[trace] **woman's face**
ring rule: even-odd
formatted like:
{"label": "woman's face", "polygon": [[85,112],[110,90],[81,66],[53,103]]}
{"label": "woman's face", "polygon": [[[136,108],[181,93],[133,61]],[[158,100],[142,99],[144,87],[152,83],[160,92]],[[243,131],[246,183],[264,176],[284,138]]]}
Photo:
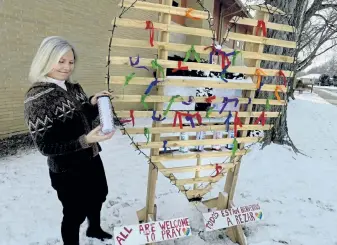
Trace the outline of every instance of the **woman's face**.
{"label": "woman's face", "polygon": [[58,63],[54,65],[51,72],[49,73],[48,74],[49,77],[59,80],[67,80],[71,74],[74,69],[74,55],[72,51],[68,51],[65,55],[61,57]]}

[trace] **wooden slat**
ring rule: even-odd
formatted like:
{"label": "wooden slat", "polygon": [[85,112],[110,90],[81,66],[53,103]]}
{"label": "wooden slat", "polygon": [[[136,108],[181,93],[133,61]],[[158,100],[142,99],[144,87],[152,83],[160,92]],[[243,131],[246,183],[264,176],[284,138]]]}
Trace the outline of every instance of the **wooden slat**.
{"label": "wooden slat", "polygon": [[[202,87],[208,87],[226,89],[254,90],[257,90],[255,83],[250,83],[230,82],[226,83],[222,81],[215,81],[204,79],[206,80],[180,79],[170,78],[166,78],[164,82],[157,83],[157,86],[166,86],[189,87],[193,87],[197,88]],[[150,77],[135,77],[129,81],[129,85],[144,85],[149,86],[154,79]],[[110,76],[110,84],[124,85],[125,81],[125,76]],[[261,91],[274,92],[277,85],[273,84],[264,84],[261,89]],[[278,85],[283,90],[278,92],[286,93],[286,89],[284,85]]]}
{"label": "wooden slat", "polygon": [[[240,17],[238,16],[234,16],[230,21],[230,23],[233,23],[255,27],[258,25],[258,20],[254,19]],[[271,22],[266,22],[266,28],[281,31],[290,32],[292,33],[296,31],[295,27],[293,27],[289,25],[280,24]]]}
{"label": "wooden slat", "polygon": [[[166,153],[158,156],[153,156],[152,155],[151,160],[156,162],[171,161],[175,161],[186,160],[195,159],[199,156],[201,158],[211,158],[224,157],[228,157],[232,155],[232,151],[218,151],[220,152],[214,151],[210,151],[212,152],[206,152],[190,153],[174,155]],[[239,151],[236,151],[235,156],[240,156],[244,155],[250,151],[237,150]]]}
{"label": "wooden slat", "polygon": [[207,194],[212,188],[213,187],[209,186],[208,187],[201,189],[192,190],[188,190],[186,193],[187,198],[190,199],[196,197],[201,197]]}
{"label": "wooden slat", "polygon": [[206,177],[201,177],[185,179],[180,179],[173,182],[175,184],[180,185],[195,184],[199,183],[203,183],[207,182],[214,183],[218,181],[225,176],[222,174],[215,177],[208,176]]}
{"label": "wooden slat", "polygon": [[[152,3],[147,2],[137,1],[133,6],[133,8],[148,11],[162,13],[181,16],[186,16],[186,11],[189,9],[185,8],[168,6],[168,5]],[[208,18],[208,13],[204,11],[194,10],[190,13],[191,16],[205,20],[209,19]],[[132,0],[125,0],[123,5],[125,6],[123,7],[129,7],[136,1]],[[122,3],[120,3],[119,6],[122,6]]]}
{"label": "wooden slat", "polygon": [[[141,95],[127,95],[113,94],[113,96],[112,101],[116,103],[119,102],[129,103],[134,102],[141,102]],[[156,102],[169,102],[172,97],[173,96],[166,96],[148,95],[144,101],[149,103]],[[271,105],[275,105],[279,106],[284,105],[287,103],[283,100],[269,100],[269,104]],[[253,99],[252,104],[260,105],[264,105],[268,102],[267,101],[266,99]],[[182,96],[178,98],[172,103],[180,103],[184,101],[188,101],[188,96]],[[207,98],[205,97],[194,97],[194,101],[197,103],[206,103],[205,99]],[[238,98],[239,102],[239,104],[248,104],[249,100],[245,98]],[[223,98],[219,97],[215,99],[214,98],[213,103],[221,103],[223,102]]]}
{"label": "wooden slat", "polygon": [[[154,46],[149,45],[149,41],[147,40],[121,39],[123,38],[112,38],[112,46],[119,47],[137,48],[158,50],[156,49],[161,48],[169,51],[186,52],[191,46],[186,44],[170,43],[158,42],[154,41]],[[290,56],[277,55],[271,54],[261,54],[256,52],[244,51],[240,50],[243,58],[248,59],[257,59],[269,61],[292,63],[294,62],[294,58]],[[195,51],[201,54],[209,54],[211,50],[205,50],[206,46],[194,45]],[[234,51],[234,49],[224,48],[221,50],[227,53],[230,53]]]}
{"label": "wooden slat", "polygon": [[259,36],[242,34],[238,33],[229,32],[227,39],[228,38],[229,39],[251,43],[261,44],[268,45],[276,46],[290,48],[296,48],[296,42],[282,40],[270,38],[263,37]]}
{"label": "wooden slat", "polygon": [[[222,72],[222,69],[220,65],[207,64],[203,63],[191,62],[184,62],[184,65],[189,67],[190,70],[206,70],[218,72]],[[256,71],[256,67],[234,66],[230,66],[227,70],[227,72],[234,73],[241,73],[251,75],[255,75]],[[130,66],[130,61],[129,57],[123,57],[111,56],[110,59],[111,64],[116,65],[126,65]],[[165,68],[178,68],[178,61],[164,60],[158,59],[157,61],[159,65],[163,66]],[[145,66],[152,67],[151,62],[154,59],[140,58],[139,65],[141,66]],[[262,69],[266,74],[265,76],[277,76],[279,70],[273,69]],[[283,71],[286,77],[292,77],[292,72],[290,71]],[[106,59],[108,60],[108,56]]]}
{"label": "wooden slat", "polygon": [[[169,147],[194,146],[201,145],[208,145],[219,144],[223,145],[228,144],[232,144],[233,142],[233,138],[225,138],[221,139],[214,139],[198,140],[172,141],[168,141],[166,146]],[[144,149],[162,148],[163,146],[163,142],[148,142],[150,143],[144,142],[138,142],[137,144],[139,148]],[[238,143],[255,143],[259,141],[259,137],[238,137],[240,138],[236,138]]]}
{"label": "wooden slat", "polygon": [[[151,118],[153,113],[151,112],[153,111],[134,111],[134,117],[137,118]],[[260,112],[238,112],[238,117],[242,118],[249,117],[258,117],[262,114],[261,110]],[[229,113],[228,112],[224,112],[220,115],[219,112],[213,112],[208,115],[212,118],[222,118],[227,117]],[[120,117],[130,117],[130,111],[116,111],[117,116]],[[266,118],[274,118],[279,116],[279,112],[266,112],[265,115]],[[173,118],[175,114],[175,112],[173,111],[169,111],[166,117],[167,118]],[[199,113],[202,117],[206,117],[206,112],[199,112]],[[158,111],[156,112],[163,115],[163,111]],[[192,114],[196,113],[193,111],[188,111]]]}
{"label": "wooden slat", "polygon": [[[190,126],[185,126],[181,129],[178,127],[172,127],[172,123],[167,127],[161,127],[149,128],[150,133],[169,133],[190,132],[197,132],[206,131],[204,132],[213,131],[225,131],[226,129],[226,125],[219,125],[197,126],[196,124],[195,128],[194,128]],[[272,125],[266,124],[264,126],[260,125],[253,125],[247,124],[237,128],[239,130],[270,130],[272,127]],[[144,128],[126,128],[127,132],[130,134],[144,134]],[[234,125],[230,125],[230,130],[234,130]]]}
{"label": "wooden slat", "polygon": [[[159,169],[161,173],[166,174],[177,173],[192,172],[206,170],[215,170],[215,164],[209,164],[207,165],[193,166],[189,166],[177,167],[169,168]],[[224,171],[230,169],[234,167],[234,165],[235,164],[231,163],[223,164],[217,164],[222,167]]]}

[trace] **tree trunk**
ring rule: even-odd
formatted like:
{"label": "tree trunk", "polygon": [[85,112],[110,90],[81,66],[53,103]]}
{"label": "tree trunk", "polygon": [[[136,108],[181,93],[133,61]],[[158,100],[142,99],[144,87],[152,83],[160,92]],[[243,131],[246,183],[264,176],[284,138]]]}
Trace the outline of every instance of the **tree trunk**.
{"label": "tree trunk", "polygon": [[[278,8],[288,14],[286,16],[278,15],[271,15],[270,20],[272,22],[294,26],[296,29],[296,33],[283,32],[281,31],[268,30],[268,37],[272,38],[292,41],[296,41],[300,40],[303,27],[303,17],[309,0],[266,0],[266,3]],[[281,117],[274,119],[269,119],[269,122],[275,126],[269,131],[265,132],[265,137],[263,147],[270,144],[271,142],[279,144],[286,144],[292,146],[295,151],[299,152],[293,144],[288,134],[287,119],[287,106],[271,106],[271,111],[277,112],[281,112]],[[265,61],[261,61],[261,67],[266,69],[289,70],[294,71],[294,76],[287,79],[287,85],[288,93],[283,95],[283,99],[289,102],[289,96],[292,96],[293,88],[293,84],[295,80],[296,66],[296,62],[292,63],[284,63]],[[298,53],[297,49],[292,49],[273,46],[265,46],[264,52],[272,54],[292,56],[296,58],[298,57]],[[262,81],[266,84],[283,84],[282,78],[279,80],[272,77],[267,77]],[[274,98],[273,93],[260,91],[262,92],[257,93],[257,97],[266,99],[269,98]],[[258,105],[254,107],[257,110],[261,110],[265,109],[265,105]]]}

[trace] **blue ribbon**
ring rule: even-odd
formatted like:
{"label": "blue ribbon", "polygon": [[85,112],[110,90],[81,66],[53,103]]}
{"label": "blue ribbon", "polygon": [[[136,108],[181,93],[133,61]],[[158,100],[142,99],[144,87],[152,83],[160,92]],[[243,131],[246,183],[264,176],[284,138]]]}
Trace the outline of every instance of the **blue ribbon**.
{"label": "blue ribbon", "polygon": [[166,153],[167,149],[166,144],[167,146],[167,140],[164,140],[163,143],[164,153]]}
{"label": "blue ribbon", "polygon": [[248,104],[245,105],[245,109],[247,112],[248,107],[249,103],[250,105],[252,101],[251,102],[251,98],[248,98],[249,101]]}
{"label": "blue ribbon", "polygon": [[189,96],[189,98],[188,102],[184,102],[183,100],[182,104],[187,105],[189,105],[193,102],[194,98],[193,96]]}
{"label": "blue ribbon", "polygon": [[223,81],[227,83],[228,81],[228,79],[227,81],[225,77],[224,77],[227,72],[227,70],[229,67],[229,65],[226,65],[221,73],[221,76],[220,76]]}
{"label": "blue ribbon", "polygon": [[166,117],[162,118],[161,119],[162,115],[159,115],[159,117],[154,116],[156,115],[156,111],[154,109],[153,112],[152,119],[155,121],[162,121],[166,119]]}
{"label": "blue ribbon", "polygon": [[148,87],[145,92],[145,94],[149,94],[154,86],[155,86],[161,81],[156,80],[158,79],[156,77],[155,80],[151,82],[151,83]]}
{"label": "blue ribbon", "polygon": [[230,118],[231,120],[232,114],[230,110],[227,118],[224,123],[226,124],[226,131],[229,132]]}
{"label": "blue ribbon", "polygon": [[236,108],[239,102],[238,98],[229,99],[226,97],[224,97],[223,103],[224,103],[222,108],[219,113],[220,114],[223,112],[228,103],[233,102],[235,102],[235,106]]}

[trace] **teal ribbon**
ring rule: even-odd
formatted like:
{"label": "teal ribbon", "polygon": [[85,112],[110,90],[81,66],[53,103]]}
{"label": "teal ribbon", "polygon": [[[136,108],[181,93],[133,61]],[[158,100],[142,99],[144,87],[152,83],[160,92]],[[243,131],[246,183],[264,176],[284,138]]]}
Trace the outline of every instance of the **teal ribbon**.
{"label": "teal ribbon", "polygon": [[166,109],[164,113],[163,114],[165,117],[167,115],[171,107],[173,102],[174,102],[174,100],[182,96],[178,95],[174,95],[176,96],[172,96]]}
{"label": "teal ribbon", "polygon": [[164,69],[159,63],[158,65],[157,59],[153,60],[152,59],[151,64],[153,69],[158,69],[161,74],[162,72],[162,76],[163,80],[165,78],[164,73]]}
{"label": "teal ribbon", "polygon": [[129,74],[130,75],[125,76],[125,80],[124,87],[128,85],[130,81],[135,75],[134,71],[133,73]]}
{"label": "teal ribbon", "polygon": [[148,95],[146,94],[145,94],[141,96],[141,102],[146,110],[148,110],[148,106],[146,102],[145,101],[145,100]]}
{"label": "teal ribbon", "polygon": [[235,66],[236,59],[238,54],[240,53],[242,58],[242,52],[240,51],[234,50],[234,54],[232,60],[232,65]]}
{"label": "teal ribbon", "polygon": [[150,137],[150,132],[149,128],[145,127],[144,130],[144,134],[147,140],[147,145],[149,143]]}

